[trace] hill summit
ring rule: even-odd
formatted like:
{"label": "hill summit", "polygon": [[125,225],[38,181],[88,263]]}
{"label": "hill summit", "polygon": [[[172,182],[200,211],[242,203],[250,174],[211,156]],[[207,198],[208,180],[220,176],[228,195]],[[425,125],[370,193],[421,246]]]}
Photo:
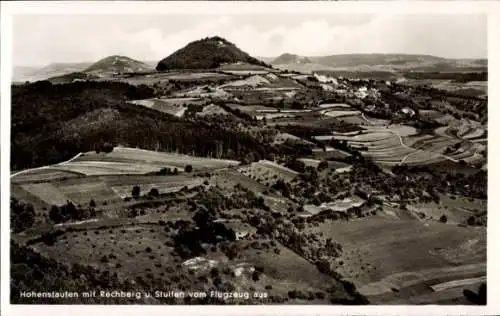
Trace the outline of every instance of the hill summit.
{"label": "hill summit", "polygon": [[216,68],[225,63],[237,63],[239,62],[263,66],[267,66],[265,63],[251,56],[247,53],[241,50],[234,44],[218,36],[214,36],[191,42],[184,47],[176,51],[167,57],[161,60],[157,65],[156,70],[161,71],[172,69],[205,69]]}
{"label": "hill summit", "polygon": [[294,54],[284,53],[272,61],[271,64],[287,64],[302,63],[300,64],[307,63],[311,63],[311,62],[308,57],[301,56]]}
{"label": "hill summit", "polygon": [[89,74],[91,74],[100,76],[117,73],[133,73],[149,71],[154,70],[151,66],[143,62],[135,60],[131,58],[124,56],[113,55],[102,59],[98,61],[91,65],[82,72]]}

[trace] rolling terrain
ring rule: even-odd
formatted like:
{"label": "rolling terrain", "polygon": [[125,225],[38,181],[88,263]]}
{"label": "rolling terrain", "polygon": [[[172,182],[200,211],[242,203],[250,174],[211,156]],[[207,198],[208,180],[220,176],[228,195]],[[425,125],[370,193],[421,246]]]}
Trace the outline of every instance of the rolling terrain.
{"label": "rolling terrain", "polygon": [[[483,304],[486,279],[487,173],[487,95],[457,93],[477,80],[487,87],[486,78],[481,76],[484,61],[452,61],[433,56],[407,55],[354,55],[304,57],[284,53],[271,66],[238,49],[235,45],[218,36],[197,40],[156,63],[156,70],[149,64],[114,55],[70,75],[12,86],[11,167],[11,299],[12,303],[189,304]],[[20,291],[84,291],[97,288],[135,293],[127,297],[65,298],[61,299],[20,297]],[[417,70],[429,77],[438,68],[460,89],[428,84],[428,78],[398,79],[402,72]],[[363,68],[387,70],[395,78],[353,78],[336,74],[337,69]],[[186,293],[200,291],[199,295],[168,296],[168,290]],[[331,67],[332,71],[305,71],[310,66]],[[300,73],[279,69],[292,64],[302,69]],[[244,293],[230,298],[213,293]]]}

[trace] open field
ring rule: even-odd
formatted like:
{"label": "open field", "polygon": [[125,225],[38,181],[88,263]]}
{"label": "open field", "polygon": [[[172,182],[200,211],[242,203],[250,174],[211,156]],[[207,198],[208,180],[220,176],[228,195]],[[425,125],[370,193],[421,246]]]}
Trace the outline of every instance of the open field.
{"label": "open field", "polygon": [[[193,171],[216,170],[238,165],[238,161],[221,160],[183,155],[156,152],[138,149],[117,147],[110,153],[100,153],[90,152],[79,155],[68,161],[41,169],[27,170],[13,177],[12,196],[32,203],[40,208],[52,205],[64,205],[68,200],[78,205],[87,206],[92,198],[99,205],[112,205],[121,203],[123,198],[131,195],[133,185],[140,185],[142,194],[147,194],[151,188],[157,188],[160,193],[176,192],[185,187],[192,188],[202,184],[204,179],[186,173],[178,175],[162,176],[144,174],[157,172],[164,168],[177,169],[179,173],[184,173],[184,167],[188,165],[193,166]],[[61,172],[65,169],[69,172]]]}
{"label": "open field", "polygon": [[98,205],[102,205],[104,202],[108,204],[113,204],[121,202],[120,197],[116,195],[107,183],[100,178],[92,177],[94,178],[79,178],[79,180],[54,182],[53,185],[57,187],[60,191],[72,201],[80,205],[86,206],[89,205],[90,200],[93,199]]}
{"label": "open field", "polygon": [[[54,246],[50,247],[40,243],[33,246],[36,251],[51,257],[57,257],[62,262],[68,264],[85,262],[98,269],[113,269],[120,278],[132,280],[139,276],[146,278],[146,274],[150,271],[158,278],[163,268],[173,264],[173,258],[169,255],[173,248],[165,246],[165,234],[162,227],[158,225],[135,225],[118,228],[102,229],[92,229],[76,232],[68,233],[59,239]],[[148,246],[152,250],[149,252],[145,251]]]}
{"label": "open field", "polygon": [[425,225],[416,220],[394,220],[384,219],[377,216],[346,222],[339,221],[335,222],[327,221],[318,227],[310,229],[315,233],[322,232],[325,237],[331,237],[342,244],[344,251],[342,257],[338,261],[338,271],[356,284],[362,294],[366,294],[373,303],[389,303],[413,296],[432,292],[429,286],[449,281],[484,276],[486,272],[486,232],[484,228],[465,228],[439,223],[429,223]]}
{"label": "open field", "polygon": [[196,116],[200,116],[202,117],[207,116],[220,115],[224,116],[227,115],[231,115],[230,113],[225,110],[221,107],[217,105],[213,104],[209,104],[209,105],[204,106],[201,112],[197,112],[196,115]]}
{"label": "open field", "polygon": [[71,171],[75,171],[89,175],[110,174],[141,174],[158,171],[162,168],[177,168],[179,172],[183,172],[185,166],[191,165],[194,171],[199,170],[224,168],[238,165],[239,161],[214,159],[171,153],[158,152],[126,147],[116,147],[111,153],[101,153],[89,152],[83,154],[71,162],[57,165],[57,167],[63,169]]}
{"label": "open field", "polygon": [[239,168],[239,171],[243,174],[251,177],[262,183],[272,184],[280,179],[286,182],[288,182],[295,178],[298,173],[290,169],[273,162],[265,160],[260,160],[262,161],[255,162],[250,165]]}
{"label": "open field", "polygon": [[346,212],[349,208],[361,206],[366,201],[356,196],[352,196],[346,198],[326,203],[322,203],[321,205],[317,206],[313,204],[308,204],[304,205],[304,210],[312,215],[318,214],[322,211],[331,210],[337,212]]}
{"label": "open field", "polygon": [[268,187],[260,182],[253,179],[246,175],[241,172],[234,170],[222,170],[214,174],[213,179],[214,184],[221,187],[229,190],[233,190],[236,185],[239,184],[245,188],[258,193],[262,193],[268,189]]}
{"label": "open field", "polygon": [[48,181],[61,179],[74,178],[82,176],[83,175],[73,172],[65,171],[46,167],[48,168],[40,168],[28,170],[12,177],[11,181],[14,183],[32,182],[43,181]]}
{"label": "open field", "polygon": [[147,175],[137,175],[129,174],[123,175],[116,174],[110,175],[89,176],[77,178],[50,180],[44,182],[16,184],[12,184],[12,196],[31,203],[40,208],[52,205],[62,205],[69,201],[86,208],[89,204],[90,200],[94,200],[98,207],[122,205],[124,198],[131,196],[132,188],[137,184],[140,188],[141,195],[146,195],[153,188],[157,188],[160,194],[180,191],[184,188],[191,188],[199,186],[203,184],[204,180],[203,178],[186,174],[165,176]]}
{"label": "open field", "polygon": [[187,108],[187,105],[194,104],[202,104],[206,101],[202,100],[204,99],[188,97],[186,98],[152,99],[138,100],[134,101],[130,101],[130,103],[143,106],[165,113],[178,117],[182,117]]}
{"label": "open field", "polygon": [[[175,192],[179,191],[183,188],[188,188],[188,189],[202,185],[203,181],[203,178],[184,178],[186,179],[172,180],[165,182],[144,183],[140,187],[142,192],[146,193],[150,191],[151,189],[156,188],[160,194]],[[132,188],[134,186],[128,185],[118,185],[110,187],[116,194],[122,198],[129,197],[131,196]]]}
{"label": "open field", "polygon": [[58,205],[56,206],[64,205],[70,199],[54,186],[48,183],[37,183],[33,184],[25,184],[21,185],[22,188],[31,194],[38,197],[46,203],[50,205]]}

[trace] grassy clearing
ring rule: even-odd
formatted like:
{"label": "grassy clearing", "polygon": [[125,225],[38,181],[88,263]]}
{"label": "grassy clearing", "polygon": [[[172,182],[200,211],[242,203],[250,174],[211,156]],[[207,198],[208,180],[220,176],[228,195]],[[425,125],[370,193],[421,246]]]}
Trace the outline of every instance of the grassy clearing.
{"label": "grassy clearing", "polygon": [[60,206],[66,204],[68,200],[70,200],[67,196],[62,193],[58,188],[53,185],[49,183],[36,183],[32,184],[25,184],[21,185],[22,189],[39,198],[49,205],[55,205]]}
{"label": "grassy clearing", "polygon": [[240,172],[232,170],[224,170],[216,173],[213,178],[212,182],[216,185],[229,190],[233,190],[236,185],[239,184],[245,188],[258,193],[262,193],[268,189],[268,187],[261,183]]}
{"label": "grassy clearing", "polygon": [[[261,287],[265,291],[263,287],[267,284],[271,285],[272,289],[267,291],[271,295],[275,295],[283,297],[288,297],[288,292],[294,290],[299,290],[306,293],[311,292],[325,291],[328,288],[333,286],[337,289],[336,296],[347,298],[349,297],[343,288],[342,285],[330,277],[319,272],[316,267],[289,249],[278,244],[276,248],[278,253],[271,250],[260,250],[249,248],[242,253],[240,260],[255,266],[259,266],[263,268],[263,274],[262,279],[255,283],[254,287]],[[322,300],[316,301],[298,300],[297,303],[308,304],[328,304],[328,300]]]}
{"label": "grassy clearing", "polygon": [[59,170],[50,167],[48,168],[28,170],[11,178],[12,183],[35,182],[41,182],[50,181],[69,178],[74,178],[82,176],[77,173]]}
{"label": "grassy clearing", "polygon": [[[145,183],[140,185],[141,190],[143,194],[147,194],[151,189],[156,188],[160,194],[175,192],[180,191],[183,187],[192,188],[203,184],[203,178],[187,178],[189,179],[176,180],[178,181],[173,180],[166,182],[159,182]],[[114,193],[122,198],[129,197],[131,196],[133,185],[121,185],[119,186],[112,186],[111,189]]]}
{"label": "grassy clearing", "polygon": [[240,172],[249,177],[267,185],[271,185],[280,179],[284,181],[288,182],[292,180],[297,176],[297,172],[273,162],[265,160],[261,160],[244,167],[239,168]]}
{"label": "grassy clearing", "polygon": [[[70,169],[74,168],[75,163],[89,166],[90,167],[101,167],[103,174],[111,174],[115,169],[117,173],[145,173],[159,170],[164,167],[177,168],[181,173],[187,165],[191,165],[195,170],[215,169],[238,165],[239,161],[218,159],[205,158],[172,153],[158,152],[134,148],[120,147],[116,147],[111,153],[102,153],[88,152],[69,163],[64,165]],[[97,169],[95,174],[99,172]]]}
{"label": "grassy clearing", "polygon": [[[156,277],[161,277],[160,273],[165,271],[165,267],[173,265],[171,253],[173,249],[165,245],[167,236],[162,227],[157,225],[139,225],[118,228],[96,229],[67,233],[58,239],[54,246],[48,246],[42,243],[32,246],[36,251],[54,258],[58,258],[59,261],[67,264],[80,263],[84,262],[98,269],[116,272],[121,279],[133,280],[139,276],[145,278],[148,273],[152,273]],[[152,251],[147,251],[148,246]]]}
{"label": "grassy clearing", "polygon": [[325,110],[327,111],[322,111],[323,113],[323,115],[330,117],[335,117],[354,116],[358,115],[362,112],[358,111],[340,110]]}
{"label": "grassy clearing", "polygon": [[106,183],[97,178],[86,179],[85,177],[71,182],[66,182],[66,181],[55,183],[54,184],[63,194],[76,203],[84,206],[88,205],[92,198],[96,203],[101,204],[105,202],[111,204],[121,202],[120,196],[116,195]]}
{"label": "grassy clearing", "polygon": [[153,172],[157,171],[162,167],[155,165],[143,165],[136,163],[132,163],[109,161],[74,161],[72,162],[58,166],[58,168],[70,171],[84,174],[88,176],[103,175],[124,174],[141,174]]}
{"label": "grassy clearing", "polygon": [[148,99],[142,100],[130,101],[130,103],[147,107],[165,113],[178,117],[182,117],[187,108],[187,105],[192,104],[201,104],[205,102],[203,99],[197,98],[170,98],[166,99]]}

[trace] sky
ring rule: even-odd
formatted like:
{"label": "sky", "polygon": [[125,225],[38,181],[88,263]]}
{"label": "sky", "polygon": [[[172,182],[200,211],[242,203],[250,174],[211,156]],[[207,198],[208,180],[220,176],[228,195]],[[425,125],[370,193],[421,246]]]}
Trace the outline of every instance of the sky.
{"label": "sky", "polygon": [[145,61],[158,61],[191,42],[209,36],[218,35],[234,43],[241,49],[253,56],[272,57],[285,53],[312,56],[357,53],[392,53],[425,54],[451,58],[487,58],[487,15],[443,14],[327,14],[314,14],[192,15],[78,15],[74,14],[44,15],[14,15],[13,28],[13,64],[17,66],[42,66],[57,62],[92,62],[111,55],[122,55]]}

